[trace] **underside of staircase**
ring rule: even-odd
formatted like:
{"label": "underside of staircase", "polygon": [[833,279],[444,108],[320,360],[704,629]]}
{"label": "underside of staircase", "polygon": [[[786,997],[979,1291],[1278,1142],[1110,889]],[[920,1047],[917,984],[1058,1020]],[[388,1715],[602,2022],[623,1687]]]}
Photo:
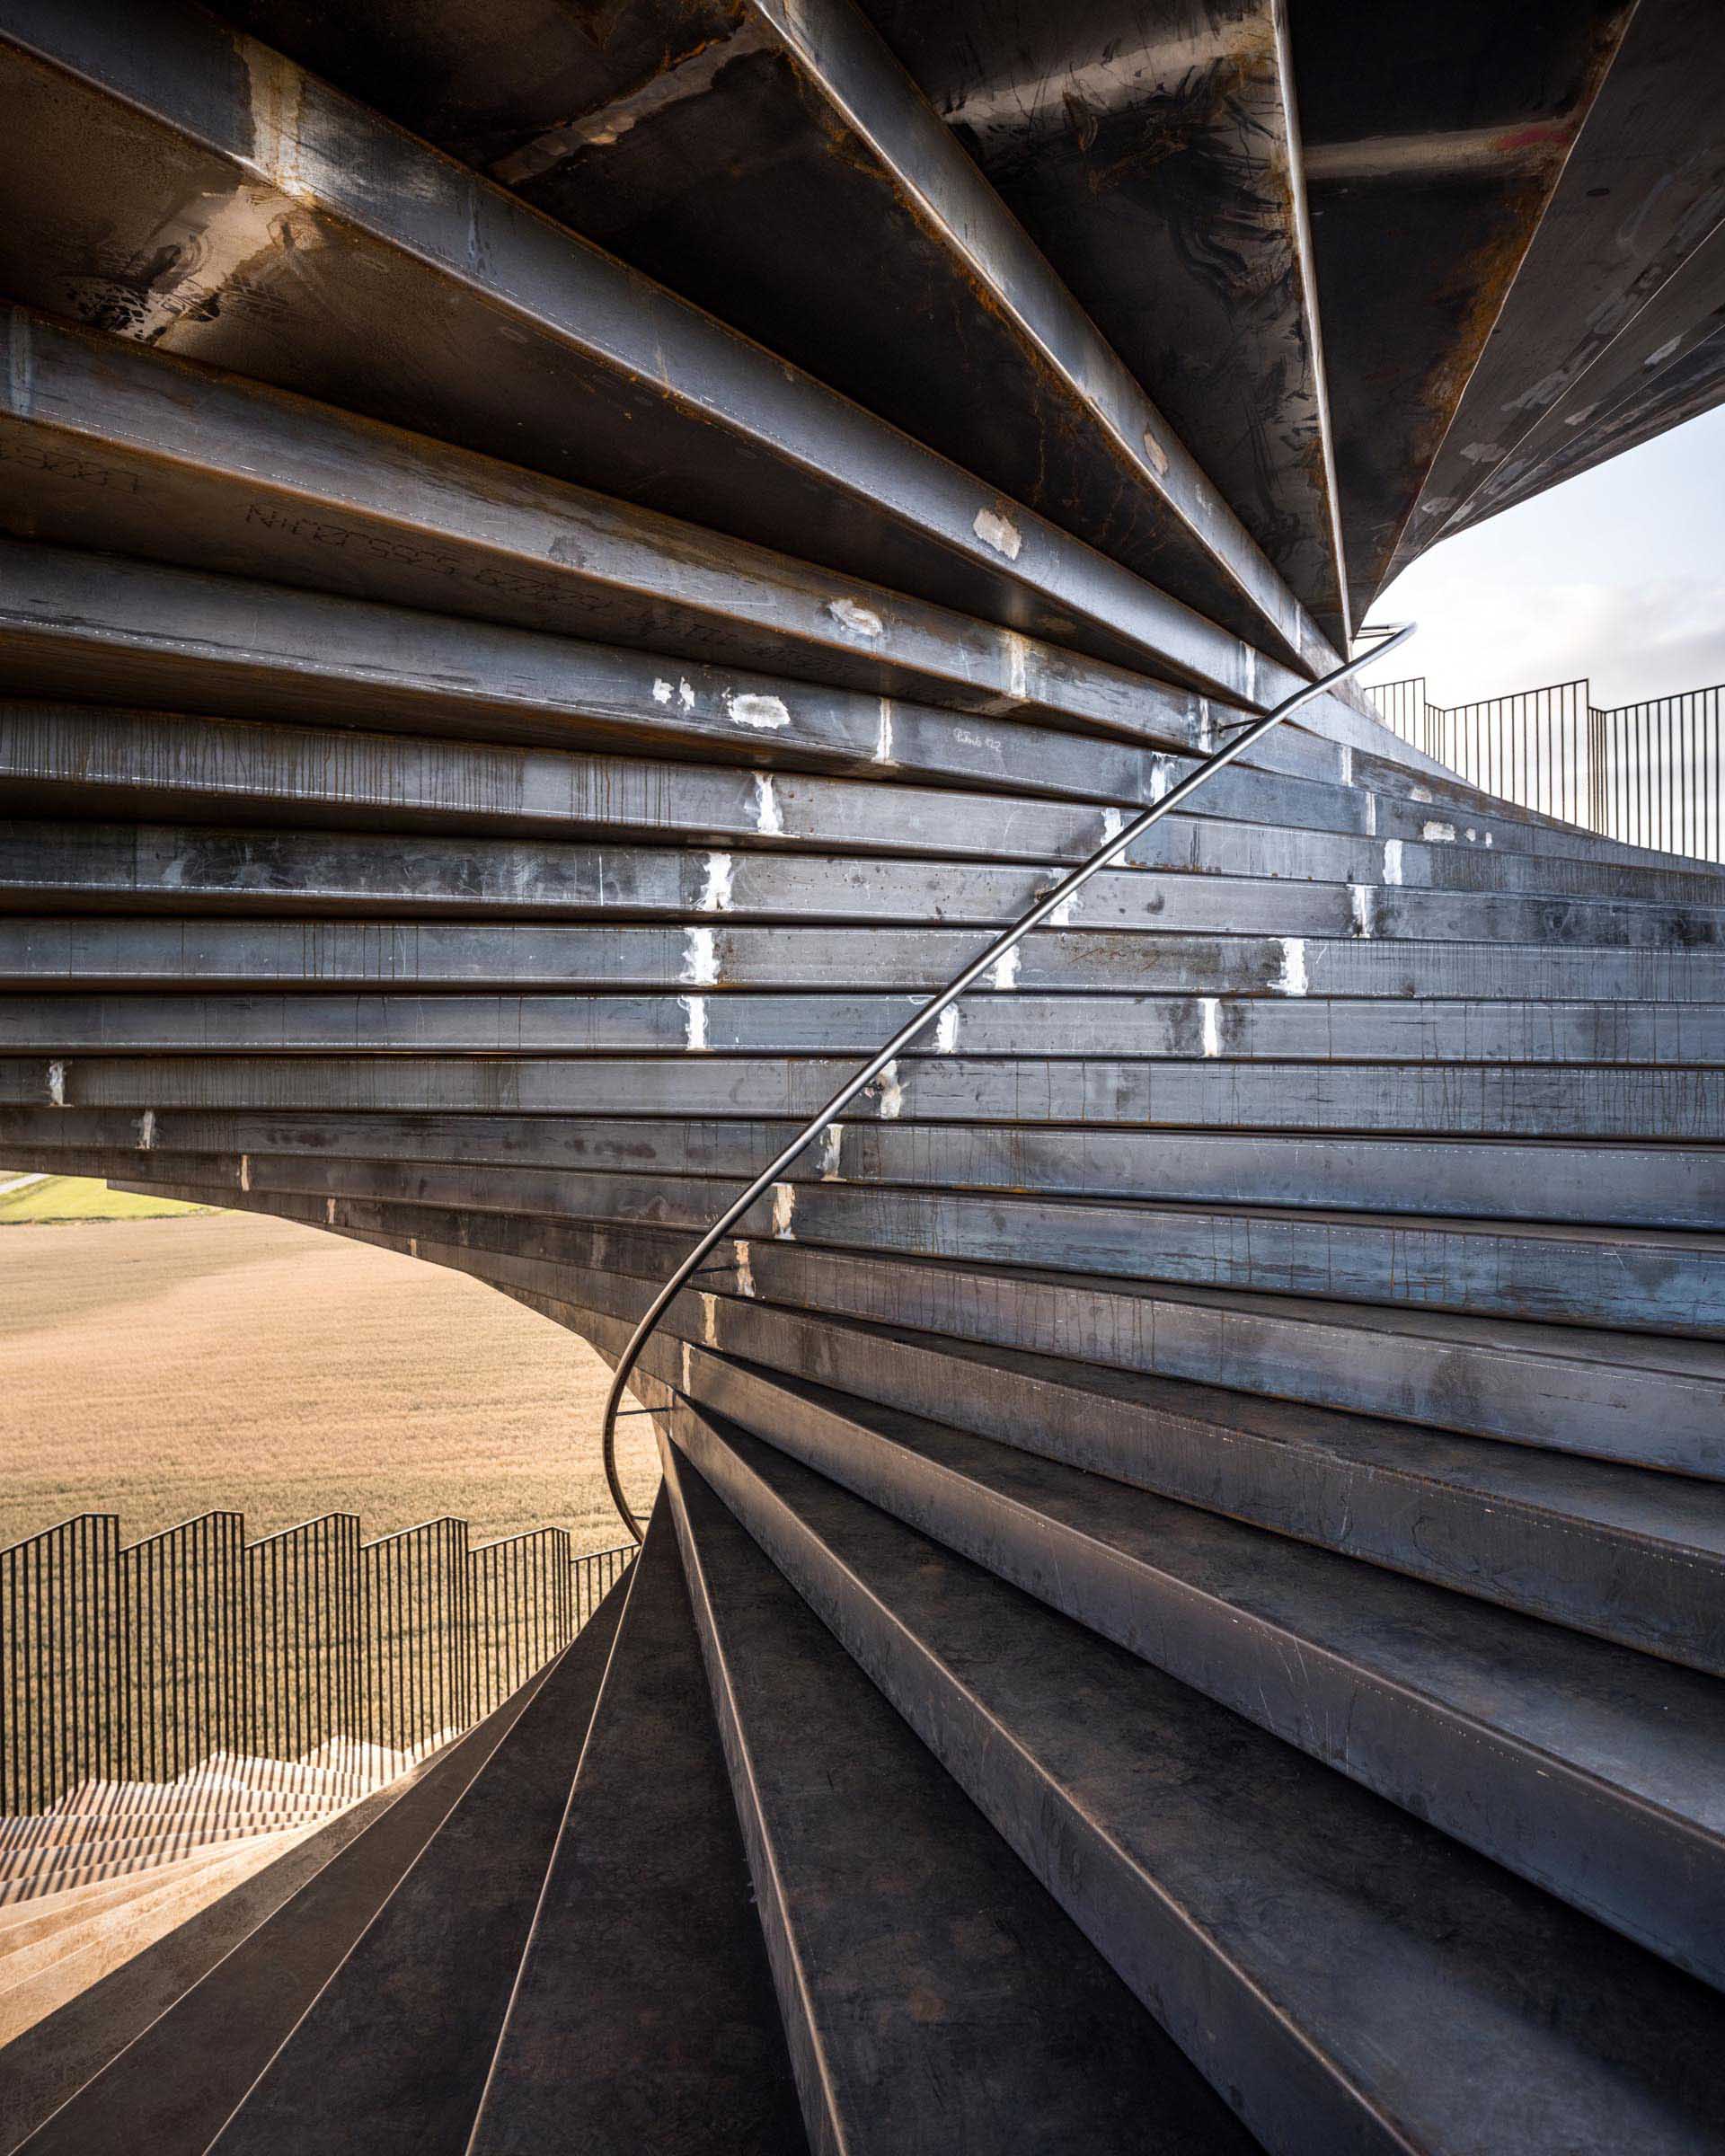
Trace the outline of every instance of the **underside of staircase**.
{"label": "underside of staircase", "polygon": [[[924,1000],[1240,725],[1335,666],[1374,596],[1419,549],[1720,398],[1725,56],[1710,8],[1684,0],[1363,11],[1331,1],[631,1],[626,4],[0,0],[0,1162],[279,1215],[469,1273],[617,1358],[656,1289],[725,1204]],[[1154,826],[891,1065],[721,1245],[650,1339],[632,1385],[665,1471],[641,1560],[551,1668],[407,1781],[314,1821],[0,2050],[0,2146],[40,2156],[516,2156],[529,2152],[1278,2152],[1279,2156],[1692,2156],[1725,2142],[1725,867],[1634,848],[1482,793],[1389,735],[1350,685],[1311,704]]]}

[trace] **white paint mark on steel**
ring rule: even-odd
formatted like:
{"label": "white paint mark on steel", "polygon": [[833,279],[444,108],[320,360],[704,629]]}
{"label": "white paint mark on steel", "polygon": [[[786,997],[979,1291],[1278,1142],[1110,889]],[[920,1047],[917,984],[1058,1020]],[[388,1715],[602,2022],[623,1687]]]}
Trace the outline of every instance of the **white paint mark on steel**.
{"label": "white paint mark on steel", "polygon": [[419,1254],[419,1240],[417,1236],[410,1236],[408,1240],[408,1254],[417,1260]]}
{"label": "white paint mark on steel", "polygon": [[948,1007],[941,1015],[936,1026],[934,1046],[937,1054],[949,1055],[955,1053],[958,1044],[960,1025],[959,1013],[956,1004]]}
{"label": "white paint mark on steel", "polygon": [[1469,843],[1476,843],[1478,835],[1475,827],[1467,827],[1465,834],[1466,838]]}
{"label": "white paint mark on steel", "polygon": [[1411,789],[1410,798],[1415,802],[1429,803],[1433,798],[1429,789],[1415,783]]}
{"label": "white paint mark on steel", "polygon": [[756,773],[753,779],[756,807],[756,827],[759,835],[782,835],[784,827],[771,773]]}
{"label": "white paint mark on steel", "polygon": [[680,1344],[680,1389],[686,1396],[692,1392],[692,1346],[686,1339]]}
{"label": "white paint mark on steel", "polygon": [[896,1059],[885,1065],[877,1081],[881,1118],[886,1120],[898,1119],[903,1113],[903,1088],[898,1076],[898,1066]]}
{"label": "white paint mark on steel", "polygon": [[844,1125],[841,1121],[836,1121],[827,1127],[822,1135],[818,1171],[821,1181],[841,1180]]}
{"label": "white paint mark on steel", "polygon": [[1399,887],[1403,883],[1403,842],[1398,838],[1384,841],[1384,853],[1383,882],[1387,886]]}
{"label": "white paint mark on steel", "polygon": [[711,986],[718,984],[720,976],[715,932],[710,928],[691,926],[686,930],[686,944],[680,977],[683,982],[698,986]]}
{"label": "white paint mark on steel", "polygon": [[250,1192],[252,1186],[250,1153],[243,1153],[240,1160],[239,1179],[239,1187],[242,1192]]}
{"label": "white paint mark on steel", "polygon": [[[1021,947],[1014,945],[1001,954],[990,968],[989,979],[991,987],[998,991],[1011,991],[1017,985],[1021,955]],[[957,1016],[954,1010],[942,1014],[942,1024],[946,1016]]]}
{"label": "white paint mark on steel", "polygon": [[[1173,783],[1172,774],[1168,765],[1161,756],[1153,758],[1149,772],[1150,805],[1154,805],[1164,798]],[[1118,811],[1109,811],[1117,817],[1114,829],[1105,835],[1114,837],[1124,826],[1124,819]]]}
{"label": "white paint mark on steel", "polygon": [[1220,1022],[1220,1004],[1218,997],[1200,997],[1202,1055],[1207,1058],[1219,1057],[1221,1052]]}
{"label": "white paint mark on steel", "polygon": [[776,730],[790,725],[791,714],[783,701],[776,695],[756,693],[738,693],[726,691],[723,701],[729,716],[739,724],[760,730]]}
{"label": "white paint mark on steel", "polygon": [[1429,818],[1423,825],[1421,835],[1423,840],[1429,843],[1455,844],[1457,837],[1455,826],[1448,823]]}
{"label": "white paint mark on steel", "polygon": [[336,1199],[332,1195],[326,1198],[325,1211],[326,1225],[334,1225],[336,1214]]}
{"label": "white paint mark on steel", "polygon": [[1369,940],[1374,932],[1375,911],[1375,892],[1372,886],[1349,883],[1349,887],[1353,931],[1358,937]]}
{"label": "white paint mark on steel", "polygon": [[[1102,839],[1105,844],[1119,836],[1125,827],[1126,820],[1124,812],[1117,808],[1110,807],[1102,810]],[[1155,781],[1153,766],[1153,801],[1160,797],[1154,791]]]}
{"label": "white paint mark on steel", "polygon": [[828,602],[827,611],[838,624],[851,633],[870,639],[878,638],[884,632],[884,623],[880,614],[851,598],[841,596]]}
{"label": "white paint mark on steel", "polygon": [[973,521],[973,529],[983,542],[1009,561],[1016,561],[1022,548],[1023,537],[1017,527],[1002,512],[986,508],[978,512]]}
{"label": "white paint mark on steel", "polygon": [[749,1241],[739,1238],[735,1243],[737,1268],[736,1287],[740,1294],[752,1298],[757,1294],[752,1268],[752,1254]]}
{"label": "white paint mark on steel", "polygon": [[156,1122],[155,1111],[147,1108],[139,1118],[137,1127],[137,1145],[139,1150],[149,1151],[154,1149]]}
{"label": "white paint mark on steel", "polygon": [[1168,469],[1169,460],[1166,450],[1149,429],[1146,428],[1143,431],[1142,438],[1146,456],[1158,478],[1164,476]]}
{"label": "white paint mark on steel", "polygon": [[62,1109],[66,1106],[66,1064],[62,1061],[49,1062],[47,1074],[47,1083],[50,1104]]}
{"label": "white paint mark on steel", "polygon": [[1364,796],[1366,817],[1366,834],[1376,836],[1377,829],[1377,796],[1368,791]]}
{"label": "white paint mark on steel", "polygon": [[696,995],[678,998],[686,1017],[686,1051],[703,1051],[708,1048],[707,998]]}
{"label": "white paint mark on steel", "polygon": [[1197,746],[1205,754],[1210,753],[1216,746],[1213,715],[1209,699],[1200,698],[1199,703],[1198,734]]}
{"label": "white paint mark on steel", "polygon": [[662,677],[655,679],[652,691],[653,700],[660,705],[669,705],[675,693],[672,683]]}
{"label": "white paint mark on steel", "polygon": [[[1016,699],[1025,699],[1028,695],[1028,640],[1021,633],[1007,629],[1003,632],[1008,664],[1008,683],[1010,694]],[[1018,548],[1015,543],[1011,551],[1015,555]]]}
{"label": "white paint mark on steel", "polygon": [[1353,761],[1353,749],[1351,745],[1342,744],[1340,750],[1340,783],[1345,788],[1351,789],[1354,783]]}
{"label": "white paint mark on steel", "polygon": [[796,1204],[796,1187],[787,1182],[779,1182],[773,1185],[773,1224],[774,1237],[782,1239],[795,1240],[794,1221]]}
{"label": "white paint mark on steel", "polygon": [[882,696],[879,701],[879,720],[876,746],[873,754],[873,761],[883,764],[891,763],[893,746],[893,715],[891,700]]}
{"label": "white paint mark on steel", "polygon": [[709,852],[705,857],[705,879],[699,903],[700,910],[706,913],[730,912],[732,908],[734,864],[733,857],[729,852]]}
{"label": "white paint mark on steel", "polygon": [[1270,985],[1277,992],[1292,996],[1305,996],[1308,988],[1305,938],[1279,938],[1281,968],[1278,977]]}
{"label": "white paint mark on steel", "polygon": [[1073,892],[1057,904],[1048,915],[1047,925],[1055,928],[1063,928],[1069,925],[1082,899],[1083,892]]}
{"label": "white paint mark on steel", "polygon": [[686,677],[680,677],[677,689],[677,699],[680,705],[685,711],[694,711],[695,704],[695,694],[692,685]]}
{"label": "white paint mark on steel", "polygon": [[709,1348],[717,1347],[717,1299],[712,1293],[703,1290],[699,1292],[703,1311],[703,1337],[704,1344]]}
{"label": "white paint mark on steel", "polygon": [[1257,700],[1257,685],[1258,656],[1254,647],[1249,644],[1245,647],[1244,657],[1245,660],[1244,672],[1245,682],[1244,699],[1247,703],[1255,703]]}

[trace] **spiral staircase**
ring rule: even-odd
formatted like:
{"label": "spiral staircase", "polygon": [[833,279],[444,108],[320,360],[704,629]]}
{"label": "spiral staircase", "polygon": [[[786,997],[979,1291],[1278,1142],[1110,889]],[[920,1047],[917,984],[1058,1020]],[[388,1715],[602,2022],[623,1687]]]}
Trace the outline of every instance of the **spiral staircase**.
{"label": "spiral staircase", "polygon": [[[1721,398],[1725,49],[1695,0],[1360,11],[1333,0],[374,0],[363,8],[1,0],[0,400],[0,1162],[275,1214],[469,1272],[615,1356],[690,1242],[839,1083],[1004,925],[1247,720],[1335,666],[1376,592],[1420,549]],[[723,1243],[650,1341],[632,1385],[664,1471],[641,1560],[555,1665],[414,1778],[328,1819],[0,2051],[0,2142],[39,2156],[591,2150],[1655,2156],[1725,2148],[1725,867],[1639,850],[1481,793],[1394,738],[1344,685],[1214,776],[899,1057]]]}

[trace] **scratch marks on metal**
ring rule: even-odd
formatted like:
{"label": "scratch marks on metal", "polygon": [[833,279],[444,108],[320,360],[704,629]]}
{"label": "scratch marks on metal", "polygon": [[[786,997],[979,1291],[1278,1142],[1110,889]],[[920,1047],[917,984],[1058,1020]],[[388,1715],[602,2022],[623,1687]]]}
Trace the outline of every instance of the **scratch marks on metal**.
{"label": "scratch marks on metal", "polygon": [[512,189],[543,175],[583,150],[613,146],[628,132],[676,105],[709,90],[725,66],[753,53],[780,49],[780,42],[759,16],[750,12],[730,34],[716,39],[672,64],[639,86],[589,114],[579,116],[539,132],[490,166],[491,176]]}

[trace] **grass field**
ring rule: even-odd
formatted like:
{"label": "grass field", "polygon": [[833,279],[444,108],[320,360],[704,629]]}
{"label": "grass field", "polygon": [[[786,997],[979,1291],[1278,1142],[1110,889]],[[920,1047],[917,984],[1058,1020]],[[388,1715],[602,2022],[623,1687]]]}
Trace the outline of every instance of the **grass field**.
{"label": "grass field", "polygon": [[[217,1506],[243,1508],[255,1535],[334,1508],[358,1512],[367,1536],[449,1511],[473,1519],[480,1540],[547,1523],[571,1527],[578,1548],[606,1547],[624,1539],[598,1468],[597,1427],[608,1374],[599,1357],[572,1335],[465,1277],[314,1230],[252,1215],[182,1210],[174,1217],[89,1218],[0,1233],[0,1544],[84,1509],[118,1511],[128,1541]],[[657,1475],[645,1418],[622,1424],[624,1484],[640,1510]]]}
{"label": "grass field", "polygon": [[210,1208],[188,1206],[173,1200],[111,1189],[107,1184],[97,1180],[51,1175],[14,1174],[0,1171],[0,1226],[73,1221],[156,1218],[208,1212]]}

